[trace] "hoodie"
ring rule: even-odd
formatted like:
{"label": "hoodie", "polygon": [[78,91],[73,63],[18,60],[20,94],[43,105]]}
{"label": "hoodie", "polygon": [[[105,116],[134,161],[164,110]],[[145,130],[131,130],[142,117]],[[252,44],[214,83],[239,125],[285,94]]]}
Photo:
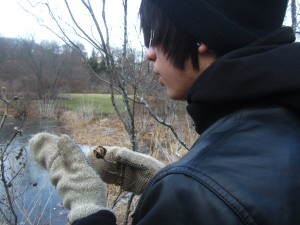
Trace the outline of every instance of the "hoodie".
{"label": "hoodie", "polygon": [[188,103],[187,110],[193,119],[196,127],[196,131],[200,134],[205,130],[213,123],[225,115],[242,108],[260,104],[279,104],[294,110],[300,114],[300,61],[300,44],[295,42],[295,36],[293,30],[289,27],[283,27],[274,32],[244,47],[223,55],[201,74],[192,86],[189,92],[187,100]]}

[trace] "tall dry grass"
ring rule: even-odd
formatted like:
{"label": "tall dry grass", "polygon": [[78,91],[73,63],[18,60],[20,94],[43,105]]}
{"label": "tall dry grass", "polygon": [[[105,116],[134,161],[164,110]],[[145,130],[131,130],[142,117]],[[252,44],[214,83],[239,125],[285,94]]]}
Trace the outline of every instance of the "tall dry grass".
{"label": "tall dry grass", "polygon": [[46,99],[42,100],[38,100],[36,104],[37,104],[37,108],[38,110],[39,116],[43,118],[56,118],[57,116],[58,110],[59,112],[58,108],[62,107],[61,106],[60,102],[56,100]]}

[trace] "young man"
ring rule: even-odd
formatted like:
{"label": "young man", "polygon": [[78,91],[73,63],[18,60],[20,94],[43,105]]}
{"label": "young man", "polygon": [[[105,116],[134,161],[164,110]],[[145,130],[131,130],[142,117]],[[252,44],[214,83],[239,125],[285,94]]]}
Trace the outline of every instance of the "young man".
{"label": "young man", "polygon": [[[166,87],[168,96],[173,99],[188,101],[187,111],[194,120],[196,131],[201,135],[188,154],[178,161],[160,170],[145,188],[133,217],[133,224],[144,225],[157,224],[242,225],[258,224],[269,225],[293,225],[300,224],[300,140],[300,65],[300,45],[294,42],[295,38],[292,29],[282,25],[288,0],[222,0],[142,0],[140,11],[141,25],[148,51],[147,57],[154,64],[154,71],[159,77],[159,82]],[[94,209],[70,220],[75,225],[95,224],[108,225],[115,224],[115,218],[112,212],[105,209],[105,201],[97,201]],[[135,157],[129,158],[122,153],[116,159],[124,158],[134,164]],[[32,145],[32,149],[44,149],[40,146]],[[58,149],[68,149],[64,146],[58,144]],[[96,158],[104,158],[96,153]],[[37,150],[34,154],[38,155],[41,150]],[[153,175],[157,170],[152,170]]]}

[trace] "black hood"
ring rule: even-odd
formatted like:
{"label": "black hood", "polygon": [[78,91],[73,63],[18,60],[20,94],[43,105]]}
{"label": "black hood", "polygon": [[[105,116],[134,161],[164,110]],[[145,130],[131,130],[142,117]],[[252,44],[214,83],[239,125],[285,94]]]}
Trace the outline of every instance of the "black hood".
{"label": "black hood", "polygon": [[231,52],[219,58],[208,68],[201,74],[190,89],[187,100],[188,102],[187,110],[195,122],[196,127],[196,131],[200,134],[214,122],[221,117],[238,109],[252,105],[259,104],[280,104],[295,110],[300,113],[300,43],[294,43],[295,39],[294,33],[292,29],[288,27],[284,27],[267,36],[243,48]]}

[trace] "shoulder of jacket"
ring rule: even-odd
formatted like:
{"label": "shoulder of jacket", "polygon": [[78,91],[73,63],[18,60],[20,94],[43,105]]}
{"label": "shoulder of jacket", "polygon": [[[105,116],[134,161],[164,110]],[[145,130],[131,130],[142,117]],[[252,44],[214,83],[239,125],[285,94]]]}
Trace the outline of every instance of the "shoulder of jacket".
{"label": "shoulder of jacket", "polygon": [[[153,180],[141,197],[137,212],[142,218],[145,211],[142,209],[147,209],[151,208],[152,213],[161,210],[165,213],[176,211],[184,208],[186,210],[178,212],[177,216],[187,223],[194,221],[194,224],[204,223],[213,221],[217,223],[228,224],[245,224],[252,225],[256,224],[254,220],[240,203],[228,192],[211,178],[205,174],[193,174],[192,171],[182,167],[171,166],[165,170],[161,171]],[[219,217],[224,218],[222,222],[217,219],[206,214],[216,214],[220,213]],[[191,218],[185,218],[186,215],[188,210]],[[173,220],[171,224],[176,224]],[[166,221],[170,222],[169,217]]]}

